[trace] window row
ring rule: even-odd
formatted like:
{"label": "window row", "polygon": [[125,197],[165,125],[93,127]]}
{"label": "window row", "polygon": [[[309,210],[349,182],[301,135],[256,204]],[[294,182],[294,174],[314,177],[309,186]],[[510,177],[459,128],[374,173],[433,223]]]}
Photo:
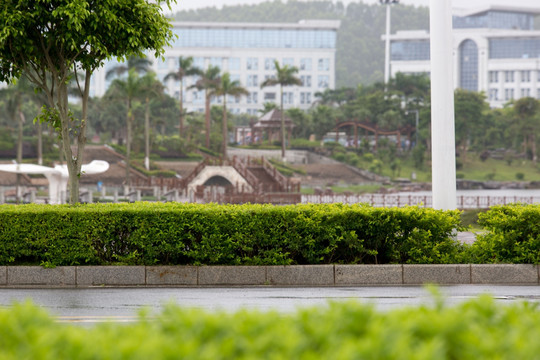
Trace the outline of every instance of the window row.
{"label": "window row", "polygon": [[[515,99],[516,90],[512,88],[505,89],[502,93],[499,89],[495,88],[491,88],[488,92],[488,101],[509,101]],[[534,96],[532,89],[528,88],[519,89],[519,98],[529,97]],[[536,98],[540,100],[540,88],[538,88],[536,94]]]}
{"label": "window row", "polygon": [[536,73],[536,78],[540,83],[540,71],[526,70],[522,70],[518,71],[489,71],[488,77],[490,83],[497,83],[502,82],[509,83],[513,83],[518,81],[522,83],[530,83],[532,80],[535,73]]}
{"label": "window row", "polygon": [[173,47],[213,47],[236,48],[336,48],[336,30],[270,29],[208,29],[174,28],[173,33],[178,36],[176,40],[173,44]]}

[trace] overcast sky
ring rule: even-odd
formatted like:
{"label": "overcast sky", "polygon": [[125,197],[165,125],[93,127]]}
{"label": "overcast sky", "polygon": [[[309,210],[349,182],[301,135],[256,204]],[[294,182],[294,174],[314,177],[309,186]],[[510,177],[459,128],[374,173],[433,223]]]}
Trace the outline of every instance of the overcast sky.
{"label": "overcast sky", "polygon": [[[255,4],[267,1],[268,0],[177,0],[177,3],[174,7],[174,12],[182,10],[188,10],[205,7],[221,7],[224,5]],[[452,0],[452,6],[458,8],[473,8],[485,5],[513,5],[540,8],[540,0]],[[404,4],[420,6],[429,6],[429,0],[400,0],[400,3]],[[343,3],[347,4],[351,2],[379,3],[379,0],[342,0]],[[302,0],[307,2],[311,0]]]}

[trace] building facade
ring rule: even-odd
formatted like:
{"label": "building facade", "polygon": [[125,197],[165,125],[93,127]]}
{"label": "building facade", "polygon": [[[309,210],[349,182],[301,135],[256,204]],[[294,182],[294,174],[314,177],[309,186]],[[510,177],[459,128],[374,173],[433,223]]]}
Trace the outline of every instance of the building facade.
{"label": "building facade", "polygon": [[[223,72],[229,72],[232,80],[238,80],[249,92],[248,96],[227,99],[227,107],[233,113],[246,113],[256,115],[265,102],[274,102],[279,104],[279,86],[260,88],[260,84],[269,77],[275,76],[274,59],[282,65],[296,66],[299,70],[298,76],[304,84],[284,88],[283,103],[285,108],[296,107],[306,110],[314,103],[316,92],[335,88],[335,60],[337,31],[340,25],[340,21],[322,20],[303,20],[298,23],[229,23],[179,22],[173,23],[173,31],[177,37],[172,46],[166,50],[163,60],[150,57],[153,70],[164,83],[167,93],[175,98],[179,98],[180,84],[172,80],[163,81],[167,74],[177,70],[179,57],[193,56],[195,65],[203,71],[211,65],[220,67]],[[189,88],[197,81],[196,77],[185,78],[183,86],[184,105],[188,111],[204,111],[204,92]],[[102,96],[110,83],[104,74],[118,64],[112,60],[96,73],[92,79],[91,96]],[[220,104],[222,99],[212,99],[213,104]]]}
{"label": "building facade", "polygon": [[[540,12],[540,7],[532,8],[505,6],[488,6],[467,11],[454,10],[453,18],[453,45],[454,83],[455,87],[473,91],[484,92],[492,107],[502,107],[506,102],[524,97],[534,97],[540,100],[540,31],[534,29],[534,19]],[[430,34],[425,31],[400,31],[390,36],[391,45],[390,55],[391,73],[392,77],[398,72],[411,74],[430,73]]]}

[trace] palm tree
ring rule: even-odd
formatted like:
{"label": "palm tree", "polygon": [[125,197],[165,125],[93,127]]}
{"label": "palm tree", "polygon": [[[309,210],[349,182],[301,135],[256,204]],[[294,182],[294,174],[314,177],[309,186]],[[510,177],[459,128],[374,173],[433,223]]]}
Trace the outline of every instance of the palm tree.
{"label": "palm tree", "polygon": [[145,73],[149,71],[151,66],[152,62],[148,59],[136,56],[129,56],[126,63],[119,64],[106,72],[106,79],[111,79],[122,75],[129,72],[130,70],[134,70],[140,75]]}
{"label": "palm tree", "polygon": [[210,100],[214,93],[216,88],[219,86],[220,80],[219,73],[220,75],[220,67],[210,65],[207,70],[202,73],[200,79],[192,86],[189,88],[194,88],[205,91],[205,116],[206,138],[206,147],[209,148],[210,146]]}
{"label": "palm tree", "polygon": [[[22,108],[23,100],[30,88],[25,76],[23,76],[17,83],[11,85],[5,89],[0,90],[0,93],[7,95],[6,108],[10,121],[18,124],[17,148],[16,151],[16,160],[17,164],[22,164],[23,148],[23,126],[25,118]],[[20,187],[21,175],[17,173],[16,180],[16,202],[20,203]]]}
{"label": "palm tree", "polygon": [[281,138],[282,158],[285,162],[285,123],[284,119],[283,98],[283,86],[299,85],[303,85],[301,79],[294,75],[298,73],[298,68],[293,66],[285,65],[281,68],[277,60],[274,61],[277,76],[274,78],[268,78],[261,84],[261,88],[271,86],[280,85],[280,99],[281,121]]}
{"label": "palm tree", "polygon": [[130,158],[132,125],[134,118],[132,105],[134,100],[140,97],[143,92],[145,87],[144,78],[139,77],[135,69],[129,70],[127,79],[116,79],[112,82],[108,92],[110,92],[111,97],[121,98],[125,100],[127,109],[126,118],[126,186],[129,187],[130,181]]}
{"label": "palm tree", "polygon": [[193,66],[193,57],[186,57],[180,56],[178,70],[174,72],[168,73],[164,79],[166,82],[170,79],[177,81],[179,81],[180,85],[179,100],[180,107],[179,128],[180,140],[184,134],[184,120],[183,97],[183,79],[188,76],[201,75],[202,71],[197,67]]}
{"label": "palm tree", "polygon": [[150,170],[150,159],[149,161],[150,153],[150,98],[162,95],[164,87],[160,81],[156,79],[156,73],[150,72],[140,79],[141,84],[141,92],[145,99],[145,162],[145,166],[146,170]]}
{"label": "palm tree", "polygon": [[245,88],[241,86],[238,80],[231,81],[229,72],[227,72],[222,75],[221,80],[218,86],[214,91],[214,95],[223,97],[223,118],[222,122],[223,130],[223,142],[222,149],[223,159],[224,161],[227,157],[228,130],[227,123],[227,111],[226,102],[227,95],[238,97],[242,95],[248,95],[249,93]]}

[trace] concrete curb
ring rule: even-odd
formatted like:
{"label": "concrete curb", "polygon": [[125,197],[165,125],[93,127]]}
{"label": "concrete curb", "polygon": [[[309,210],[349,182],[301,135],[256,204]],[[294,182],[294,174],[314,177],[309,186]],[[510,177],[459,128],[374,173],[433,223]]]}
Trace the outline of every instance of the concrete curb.
{"label": "concrete curb", "polygon": [[457,264],[453,265],[306,265],[284,266],[70,266],[51,268],[45,268],[37,266],[0,266],[0,288],[21,287],[88,287],[99,286],[122,287],[176,287],[219,286],[397,286],[432,284],[447,285],[470,284],[515,285],[540,285],[540,269],[539,265],[515,264]]}

